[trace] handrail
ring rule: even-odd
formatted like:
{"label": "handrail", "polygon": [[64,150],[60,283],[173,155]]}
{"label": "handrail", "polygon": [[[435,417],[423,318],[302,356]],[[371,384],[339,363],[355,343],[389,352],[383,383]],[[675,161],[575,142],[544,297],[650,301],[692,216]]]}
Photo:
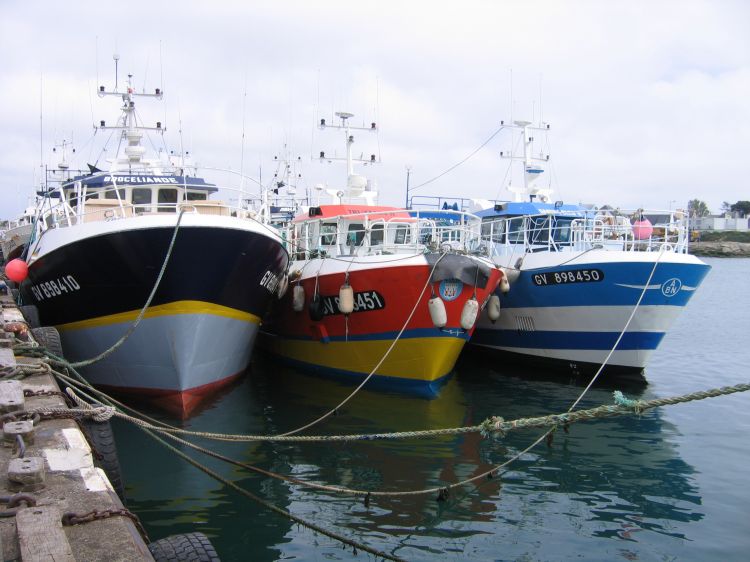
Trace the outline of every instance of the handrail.
{"label": "handrail", "polygon": [[520,245],[523,252],[552,251],[582,251],[597,248],[630,251],[658,251],[665,243],[669,252],[686,253],[688,244],[688,225],[686,217],[679,212],[651,213],[641,210],[634,212],[635,216],[666,217],[667,220],[659,220],[649,225],[642,225],[635,221],[631,223],[630,215],[622,212],[613,214],[600,211],[593,212],[579,211],[485,219],[482,223],[482,242],[493,246],[492,254],[517,253]]}

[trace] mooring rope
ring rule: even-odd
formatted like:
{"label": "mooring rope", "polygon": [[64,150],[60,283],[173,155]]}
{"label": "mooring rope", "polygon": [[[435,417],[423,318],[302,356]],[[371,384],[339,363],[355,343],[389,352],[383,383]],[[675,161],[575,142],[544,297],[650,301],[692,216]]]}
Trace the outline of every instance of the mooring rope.
{"label": "mooring rope", "polygon": [[433,274],[438,264],[445,256],[447,252],[443,252],[436,261],[432,268],[428,277],[409,315],[398,333],[384,354],[375,366],[362,382],[346,397],[336,406],[313,421],[305,425],[279,435],[281,436],[290,436],[305,430],[316,425],[334,414],[354,397],[367,383],[374,375],[390,354],[406,329],[416,311],[419,304],[428,286],[430,286]]}
{"label": "mooring rope", "polygon": [[[619,391],[613,391],[614,404],[602,405],[583,410],[577,410],[541,416],[506,420],[500,416],[491,416],[477,425],[435,429],[359,434],[322,435],[255,435],[202,432],[184,429],[171,426],[155,425],[125,413],[116,408],[112,409],[112,415],[145,429],[167,433],[227,442],[257,442],[280,443],[382,441],[392,441],[478,433],[485,437],[494,434],[502,435],[515,430],[535,428],[553,428],[578,422],[627,415],[634,413],[641,414],[647,410],[667,405],[672,405],[722,396],[750,390],[750,383],[741,383],[736,385],[720,387],[676,396],[649,400],[629,400]],[[74,392],[84,393],[68,388],[67,392],[81,409],[91,408]],[[43,407],[33,412],[42,414],[47,411]],[[70,379],[63,375],[63,379]]]}
{"label": "mooring rope", "polygon": [[92,358],[70,364],[71,367],[84,367],[95,363],[105,358],[110,355],[115,351],[130,337],[142,320],[155,295],[163,276],[172,253],[181,222],[186,209],[182,208],[179,213],[172,237],[160,271],[146,302],[140,311],[136,319],[118,341],[98,355]]}
{"label": "mooring rope", "polygon": [[156,441],[181,458],[216,480],[229,487],[262,506],[305,527],[344,544],[352,547],[355,555],[358,549],[383,559],[397,561],[405,560],[349,538],[293,514],[289,511],[281,508],[267,501],[246,489],[241,487],[234,482],[223,477],[219,474],[168,443],[148,430],[143,430]]}
{"label": "mooring rope", "polygon": [[[305,527],[340,542],[353,548],[354,555],[359,550],[370,553],[376,556],[387,560],[402,561],[403,559],[371,547],[365,544],[320,526],[279,507],[265,500],[231,481],[172,446],[156,435],[154,431],[160,432],[166,436],[171,437],[162,426],[146,426],[136,423],[135,425],[151,438],[184,460],[216,480],[233,489],[256,503]],[[60,407],[41,407],[25,412],[30,415],[57,417],[91,417],[97,421],[104,421],[113,415],[129,420],[138,419],[122,414],[107,395],[97,390],[74,369],[71,369],[79,380],[77,380],[57,371],[52,371],[55,375],[76,385],[81,385],[95,392],[100,396],[100,400],[96,400],[79,389],[77,392],[102,405],[97,407],[82,400],[69,386],[66,390],[67,394],[80,407],[76,408]],[[184,444],[193,448],[198,447],[184,440]]]}
{"label": "mooring rope", "polygon": [[[479,433],[484,437],[502,437],[510,431],[535,428],[548,428],[545,432],[527,447],[504,462],[468,479],[446,485],[414,490],[390,491],[351,488],[312,482],[268,471],[252,465],[235,460],[177,437],[175,433],[231,441],[247,441],[249,436],[232,436],[192,431],[150,424],[114,408],[86,406],[79,398],[74,400],[79,404],[79,408],[71,411],[74,416],[91,416],[97,414],[103,417],[113,415],[132,423],[157,440],[152,432],[158,432],[168,438],[206,455],[265,476],[308,488],[363,497],[367,503],[371,497],[399,497],[437,494],[437,500],[446,500],[451,490],[493,478],[504,468],[535,447],[562,425],[567,431],[567,426],[577,422],[633,414],[639,415],[648,409],[716,397],[750,390],[750,382],[737,385],[717,388],[676,396],[645,401],[628,399],[619,391],[613,392],[614,404],[588,409],[507,421],[498,416],[493,416],[474,426],[427,430],[370,434],[307,436],[256,436],[266,441],[298,442],[369,441],[407,439],[418,439],[430,437],[471,433]],[[109,402],[105,394],[95,389],[85,380],[76,380],[54,370],[55,375],[78,386],[82,385],[102,396],[100,401],[80,390],[76,391],[95,403]],[[71,409],[48,407],[35,409],[29,414],[48,415],[70,413]],[[180,452],[181,457],[200,468],[200,463]],[[225,481],[228,486],[241,490],[236,484]],[[76,396],[72,389],[68,388],[68,395]],[[273,506],[282,515],[285,511]],[[209,468],[207,474],[214,477]],[[311,528],[306,522],[299,522]],[[126,406],[127,410],[136,411]]]}
{"label": "mooring rope", "polygon": [[633,309],[626,323],[608,354],[586,387],[569,409],[569,411],[573,410],[583,398],[588,391],[597,379],[614,353],[633,319],[646,293],[664,251],[664,247],[662,246],[645,284]]}

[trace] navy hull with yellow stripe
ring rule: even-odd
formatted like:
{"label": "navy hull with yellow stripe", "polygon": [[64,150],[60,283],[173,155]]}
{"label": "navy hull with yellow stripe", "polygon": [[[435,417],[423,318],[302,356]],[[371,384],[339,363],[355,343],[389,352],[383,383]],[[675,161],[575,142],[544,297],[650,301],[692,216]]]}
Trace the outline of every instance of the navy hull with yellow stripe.
{"label": "navy hull with yellow stripe", "polygon": [[[247,366],[259,323],[286,268],[288,257],[277,235],[256,222],[245,219],[184,214],[160,285],[139,326],[119,349],[101,361],[83,369],[84,376],[94,385],[137,393],[142,397],[156,399],[162,407],[184,416],[194,409],[205,395],[241,375]],[[115,344],[134,322],[152,290],[164,262],[175,229],[177,215],[136,217],[117,221],[50,230],[45,232],[29,261],[29,278],[20,286],[25,303],[38,306],[41,323],[59,328],[67,360],[76,361],[93,357]]]}

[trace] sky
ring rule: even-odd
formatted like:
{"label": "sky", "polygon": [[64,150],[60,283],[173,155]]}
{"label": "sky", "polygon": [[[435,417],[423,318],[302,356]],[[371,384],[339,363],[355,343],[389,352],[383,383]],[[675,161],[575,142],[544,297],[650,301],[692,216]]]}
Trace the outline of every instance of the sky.
{"label": "sky", "polygon": [[356,170],[376,182],[382,204],[404,205],[408,168],[411,195],[497,199],[512,199],[504,184],[521,176],[498,154],[513,147],[514,137],[500,123],[520,119],[551,124],[545,146],[551,157],[546,172],[557,200],[632,208],[677,209],[697,197],[715,213],[725,201],[750,200],[750,187],[745,170],[750,139],[750,1],[505,1],[379,0],[375,2],[207,1],[56,2],[0,0],[0,175],[0,219],[20,214],[39,183],[43,166],[54,166],[59,158],[51,149],[65,139],[75,146],[74,166],[95,161],[103,135],[94,135],[93,122],[117,119],[119,101],[95,96],[98,85],[114,87],[116,52],[120,89],[130,72],[138,91],[161,87],[166,95],[160,104],[138,104],[144,121],[164,121],[168,147],[188,149],[201,166],[236,170],[267,183],[275,169],[272,157],[285,153],[298,158],[301,190],[321,183],[336,188],[345,182],[344,166],[319,162],[313,155],[344,151],[342,135],[320,131],[314,126],[321,117],[331,123],[334,111],[352,112],[355,126],[378,122],[378,134],[356,131],[354,153],[377,154],[380,164]]}

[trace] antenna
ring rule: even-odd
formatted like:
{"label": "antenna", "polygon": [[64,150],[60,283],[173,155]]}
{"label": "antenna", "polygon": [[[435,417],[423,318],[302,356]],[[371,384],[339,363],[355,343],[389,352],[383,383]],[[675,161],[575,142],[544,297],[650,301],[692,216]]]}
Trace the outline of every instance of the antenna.
{"label": "antenna", "polygon": [[540,72],[539,79],[539,102],[540,110],[539,125],[541,128],[542,122],[543,124],[543,115],[542,94],[542,76],[543,76]]}
{"label": "antenna", "polygon": [[114,55],[113,53],[113,59],[115,63],[115,91],[117,91],[118,87],[118,62],[120,57],[119,54],[115,53]]}
{"label": "antenna", "polygon": [[241,147],[240,177],[240,190],[241,196],[244,196],[244,159],[245,137],[245,125],[246,109],[247,87],[247,70],[246,70],[243,96],[242,113]]}
{"label": "antenna", "polygon": [[44,167],[43,158],[43,76],[44,75],[40,74],[40,138],[40,181],[43,187],[46,174],[42,174]]}

